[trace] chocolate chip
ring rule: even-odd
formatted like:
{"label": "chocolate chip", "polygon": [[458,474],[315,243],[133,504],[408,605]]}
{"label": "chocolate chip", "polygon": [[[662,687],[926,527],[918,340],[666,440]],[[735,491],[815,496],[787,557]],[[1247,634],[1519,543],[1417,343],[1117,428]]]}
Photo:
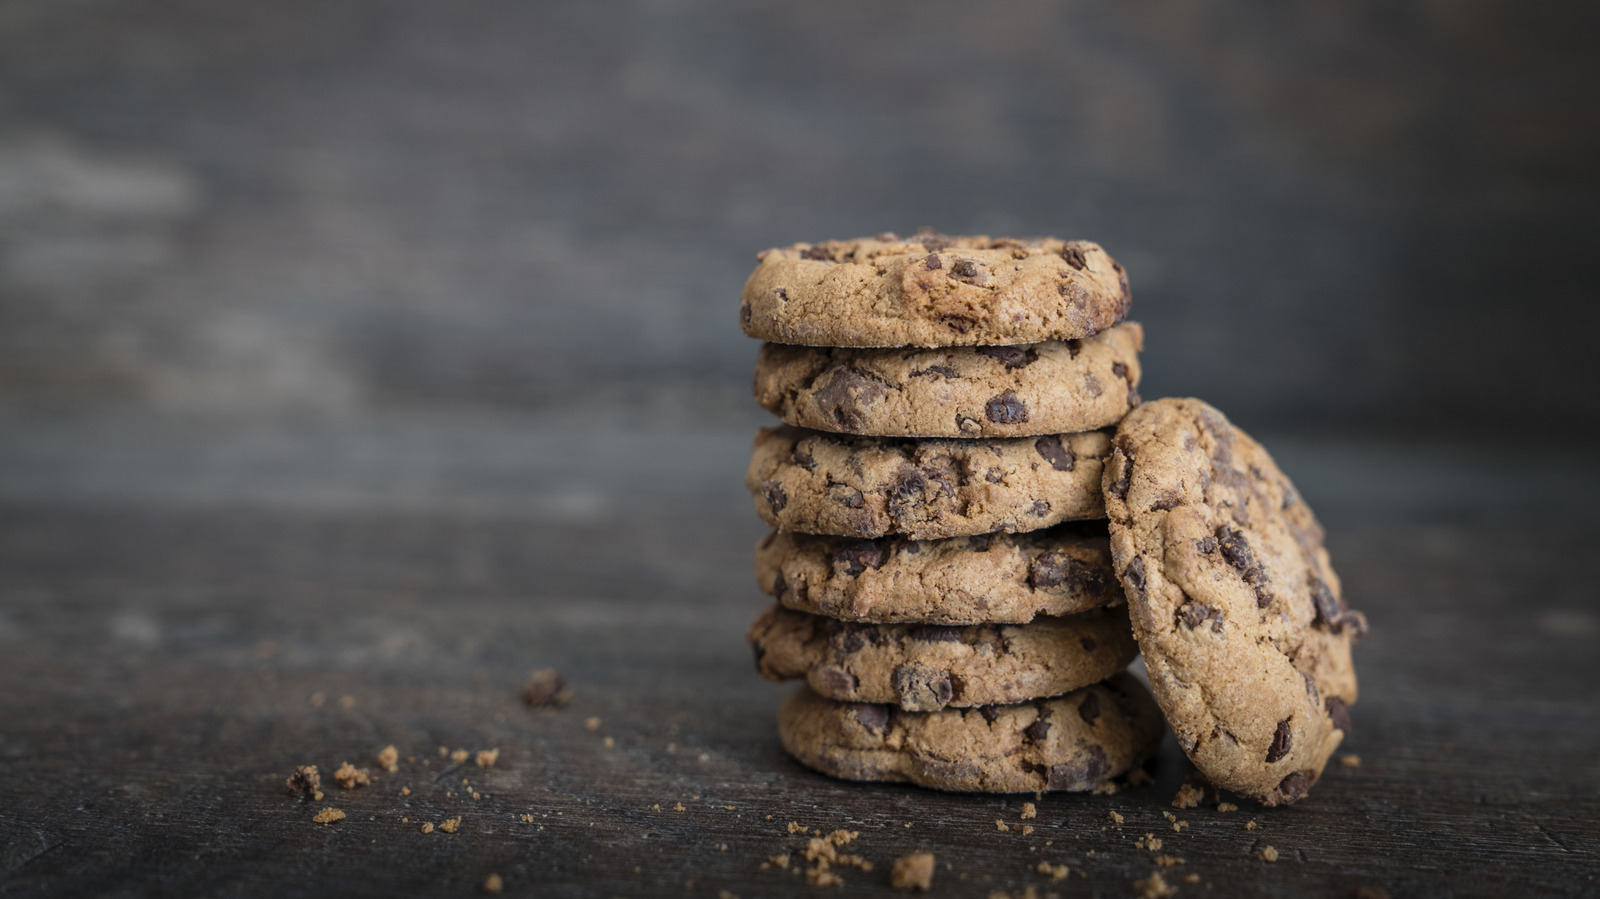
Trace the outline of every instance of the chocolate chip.
{"label": "chocolate chip", "polygon": [[859,489],[852,489],[849,494],[846,494],[838,500],[849,508],[858,509],[864,507],[864,496]]}
{"label": "chocolate chip", "polygon": [[839,698],[849,697],[857,689],[859,682],[857,677],[844,669],[831,665],[817,668],[811,674],[808,680],[819,693],[827,696]]}
{"label": "chocolate chip", "polygon": [[1049,513],[1051,506],[1049,502],[1042,499],[1034,501],[1031,511],[1034,516],[1041,517]]}
{"label": "chocolate chip", "polygon": [[1123,579],[1138,593],[1140,598],[1144,598],[1146,583],[1144,562],[1142,557],[1137,556],[1129,562],[1122,575]]}
{"label": "chocolate chip", "polygon": [[858,576],[870,568],[874,570],[881,568],[885,554],[878,544],[870,540],[850,541],[833,554],[833,560],[836,565],[843,565],[847,574],[853,577]]}
{"label": "chocolate chip", "polygon": [[1103,388],[1098,378],[1093,373],[1085,373],[1083,376],[1083,390],[1085,394],[1092,398],[1096,398],[1102,395]]}
{"label": "chocolate chip", "polygon": [[1085,723],[1093,725],[1096,719],[1100,716],[1101,712],[1096,694],[1090,693],[1079,703],[1077,711],[1080,717]]}
{"label": "chocolate chip", "polygon": [[795,578],[794,583],[789,585],[794,598],[794,602],[800,605],[805,605],[809,600],[809,586],[808,581],[803,575]]}
{"label": "chocolate chip", "polygon": [[957,259],[952,266],[952,272],[956,277],[969,279],[977,277],[980,273],[980,268],[974,260],[966,259]]}
{"label": "chocolate chip", "polygon": [[901,707],[911,711],[933,711],[946,707],[953,697],[953,685],[948,672],[917,665],[902,665],[895,668],[891,676],[891,681]]}
{"label": "chocolate chip", "polygon": [[974,552],[987,552],[990,548],[995,535],[992,534],[982,534],[968,537],[968,541],[967,550]]}
{"label": "chocolate chip", "polygon": [[1291,719],[1286,719],[1278,723],[1273,739],[1268,749],[1265,759],[1267,763],[1273,763],[1281,759],[1290,752],[1292,745]]}
{"label": "chocolate chip", "polygon": [[1090,789],[1105,780],[1110,771],[1110,767],[1102,749],[1097,746],[1088,746],[1086,750],[1087,759],[1079,765],[1064,764],[1051,766],[1047,778],[1047,789],[1078,791]]}
{"label": "chocolate chip", "polygon": [[942,268],[942,263],[937,253],[930,253],[924,260],[924,265],[929,270],[938,270]]}
{"label": "chocolate chip", "polygon": [[1052,468],[1058,471],[1068,472],[1072,471],[1075,465],[1075,456],[1058,435],[1049,435],[1040,438],[1034,442],[1035,451],[1050,464]]}
{"label": "chocolate chip", "polygon": [[802,251],[800,255],[802,259],[824,261],[830,260],[831,255],[824,247],[815,245]]}
{"label": "chocolate chip", "polygon": [[793,450],[791,454],[791,462],[796,465],[808,471],[813,470],[816,464],[813,456],[809,453],[802,449],[797,445]]}
{"label": "chocolate chip", "polygon": [[768,503],[773,514],[779,513],[786,506],[787,498],[782,486],[776,481],[767,481],[762,488],[762,492]]}
{"label": "chocolate chip", "polygon": [[1150,506],[1150,511],[1168,511],[1178,506],[1181,501],[1181,494],[1175,490],[1166,493]]}
{"label": "chocolate chip", "polygon": [[1218,547],[1217,541],[1212,537],[1206,537],[1192,542],[1197,551],[1203,554],[1209,554],[1216,551]]}
{"label": "chocolate chip", "polygon": [[1032,561],[1029,570],[1029,583],[1034,590],[1053,590],[1073,579],[1074,560],[1066,554],[1058,551],[1051,551],[1041,554]]}
{"label": "chocolate chip", "polygon": [[885,706],[873,704],[855,703],[850,705],[850,710],[856,719],[863,727],[876,734],[881,734],[886,728],[889,717],[889,710]]}
{"label": "chocolate chip", "polygon": [[826,385],[815,393],[816,406],[839,427],[848,430],[859,430],[865,423],[864,411],[889,393],[888,385],[858,370],[846,368],[836,371]]}
{"label": "chocolate chip", "polygon": [[998,712],[995,706],[991,705],[987,705],[978,708],[977,711],[984,720],[989,723],[993,723],[998,717]]}
{"label": "chocolate chip", "polygon": [[1349,611],[1347,606],[1340,598],[1335,596],[1327,585],[1313,574],[1308,573],[1307,580],[1315,610],[1313,624],[1330,629],[1336,633],[1342,632],[1347,625],[1356,625],[1359,634],[1365,631],[1365,621],[1363,617]]}
{"label": "chocolate chip", "polygon": [[1346,703],[1337,696],[1329,696],[1325,702],[1325,708],[1334,726],[1344,732],[1346,739],[1351,735],[1351,721]]}
{"label": "chocolate chip", "polygon": [[1272,596],[1267,588],[1270,582],[1265,570],[1258,561],[1242,532],[1226,525],[1221,525],[1215,530],[1214,535],[1225,560],[1241,574],[1244,581],[1254,589],[1258,608],[1266,608],[1272,603]]}
{"label": "chocolate chip", "polygon": [[1025,741],[1039,743],[1045,741],[1052,724],[1042,715],[1023,730],[1022,734]]}
{"label": "chocolate chip", "polygon": [[1029,421],[1029,414],[1025,403],[1010,389],[990,399],[986,405],[985,412],[987,418],[998,424],[1021,424]]}
{"label": "chocolate chip", "polygon": [[925,376],[935,374],[947,379],[953,379],[957,377],[957,373],[953,368],[943,365],[933,365],[924,369],[916,370],[911,372],[911,377]]}
{"label": "chocolate chip", "polygon": [[1078,637],[1078,645],[1083,647],[1083,652],[1094,652],[1096,646],[1101,645],[1093,641],[1094,637]]}
{"label": "chocolate chip", "polygon": [[1222,611],[1198,600],[1192,600],[1179,608],[1177,612],[1177,620],[1186,628],[1193,630],[1210,621],[1212,630],[1217,633],[1222,633],[1224,616]]}
{"label": "chocolate chip", "polygon": [[751,322],[752,318],[752,311],[749,302],[741,303],[739,315],[740,317],[741,326],[747,328]]}
{"label": "chocolate chip", "polygon": [[1115,362],[1112,366],[1113,374],[1121,378],[1129,383],[1131,388],[1132,382],[1126,365],[1121,362]]}
{"label": "chocolate chip", "polygon": [[1301,798],[1307,794],[1314,781],[1314,777],[1311,772],[1299,771],[1290,774],[1281,781],[1276,790],[1278,801],[1286,803],[1294,801]]}
{"label": "chocolate chip", "polygon": [[964,433],[976,433],[981,431],[981,426],[976,419],[966,415],[956,414],[955,419],[957,429]]}
{"label": "chocolate chip", "polygon": [[1131,474],[1133,462],[1132,455],[1119,447],[1113,451],[1112,463],[1117,475],[1109,487],[1108,492],[1120,500],[1125,500],[1130,488]]}
{"label": "chocolate chip", "polygon": [[985,470],[984,476],[984,480],[989,483],[1000,483],[1003,479],[1003,472],[997,467],[990,467]]}
{"label": "chocolate chip", "polygon": [[1037,351],[1030,347],[1018,346],[984,346],[976,349],[976,354],[992,358],[1001,362],[1008,371],[1023,368],[1032,363],[1037,357]]}
{"label": "chocolate chip", "polygon": [[937,252],[951,246],[951,241],[944,236],[933,232],[929,229],[921,229],[918,233],[918,238],[923,248],[931,252]]}
{"label": "chocolate chip", "polygon": [[775,295],[780,302],[787,302],[790,298],[785,288],[777,288],[773,291]]}
{"label": "chocolate chip", "polygon": [[1081,271],[1085,269],[1086,265],[1086,259],[1084,253],[1079,247],[1073,246],[1068,246],[1061,251],[1061,255],[1068,265],[1077,270]]}
{"label": "chocolate chip", "polygon": [[866,641],[861,632],[857,630],[851,629],[842,631],[842,635],[838,641],[838,647],[841,652],[846,655],[860,652],[866,645]]}

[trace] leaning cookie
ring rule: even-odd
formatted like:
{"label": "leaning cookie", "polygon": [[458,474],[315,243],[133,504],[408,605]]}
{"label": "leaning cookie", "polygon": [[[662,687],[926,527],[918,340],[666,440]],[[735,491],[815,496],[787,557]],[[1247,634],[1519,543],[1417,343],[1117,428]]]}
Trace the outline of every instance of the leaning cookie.
{"label": "leaning cookie", "polygon": [[1125,319],[1132,304],[1125,271],[1096,244],[1086,241],[992,239],[984,236],[950,237],[925,233],[906,240],[887,234],[876,238],[793,245],[764,251],[743,290],[740,313],[742,329],[750,336],[779,343],[821,346],[919,346],[1006,345],[1091,336]]}
{"label": "leaning cookie", "polygon": [[1209,405],[1195,399],[1165,399],[1140,405],[1119,427],[1105,477],[1113,559],[1129,602],[1134,632],[1143,652],[1154,693],[1186,753],[1211,783],[1273,805],[1295,801],[1308,791],[1350,726],[1346,707],[1358,697],[1350,645],[1367,627],[1363,615],[1348,609],[1322,543],[1322,531],[1308,507],[1265,450]]}
{"label": "leaning cookie", "polygon": [[894,704],[907,711],[934,711],[942,708],[1009,704],[1061,694],[1099,682],[1124,669],[1137,653],[1124,606],[1065,617],[1042,617],[1027,625],[990,624],[955,627],[904,624],[880,625],[847,623],[774,606],[756,620],[748,634],[761,675],[771,681],[804,678],[817,694],[838,701]]}
{"label": "leaning cookie", "polygon": [[767,523],[785,531],[863,537],[903,534],[917,539],[1035,530],[1069,520],[1104,518],[1104,505],[1099,485],[1103,461],[1111,446],[1108,433],[1096,432],[1004,439],[901,439],[846,436],[788,427],[762,428],[756,436],[746,478],[757,512]]}
{"label": "leaning cookie", "polygon": [[804,686],[786,702],[779,716],[780,737],[785,750],[802,764],[828,775],[848,780],[908,782],[936,789],[971,792],[1086,791],[1135,767],[1154,751],[1164,731],[1159,710],[1142,686],[1125,671],[1104,682],[1062,696],[1012,705],[909,713],[887,705],[844,703],[825,699]]}
{"label": "leaning cookie", "polygon": [[759,404],[791,425],[850,434],[922,437],[1012,437],[1087,431],[1115,424],[1138,401],[1139,357],[1144,333],[1138,323],[1128,322],[1086,339],[1015,346],[861,349],[763,344],[756,368],[753,392]]}
{"label": "leaning cookie", "polygon": [[1101,606],[1122,604],[1125,598],[1112,568],[1104,522],[1074,522],[1021,534],[991,534],[920,541],[902,537],[863,539],[773,531],[757,545],[755,564],[758,585],[789,608],[849,621],[881,623],[910,622],[949,625],[1029,622],[1037,615],[1065,615]]}

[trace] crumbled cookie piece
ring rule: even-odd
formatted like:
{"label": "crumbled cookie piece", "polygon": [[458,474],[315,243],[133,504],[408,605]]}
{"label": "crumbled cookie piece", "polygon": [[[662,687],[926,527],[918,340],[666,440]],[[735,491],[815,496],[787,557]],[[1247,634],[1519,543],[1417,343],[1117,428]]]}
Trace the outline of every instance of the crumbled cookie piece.
{"label": "crumbled cookie piece", "polygon": [[676,802],[673,807],[673,810],[680,813],[686,811],[686,807],[680,802]]}
{"label": "crumbled cookie piece", "polygon": [[895,890],[914,891],[930,891],[937,860],[932,852],[915,852],[902,857],[896,860],[891,871],[891,885]]}
{"label": "crumbled cookie piece", "polygon": [[1136,848],[1152,851],[1157,851],[1161,849],[1163,841],[1152,833],[1147,833],[1135,843]]}
{"label": "crumbled cookie piece", "polygon": [[553,668],[537,670],[531,673],[523,688],[523,699],[532,708],[563,707],[571,700],[572,693],[564,677]]}
{"label": "crumbled cookie piece", "polygon": [[1186,809],[1198,807],[1204,795],[1204,791],[1191,783],[1185,782],[1181,786],[1171,802],[1172,807]]}
{"label": "crumbled cookie piece", "polygon": [[1261,851],[1259,856],[1264,862],[1272,863],[1278,860],[1279,854],[1275,847],[1266,844]]}
{"label": "crumbled cookie piece", "polygon": [[451,761],[458,764],[466,762],[470,755],[468,750],[458,748],[450,753],[450,757]]}
{"label": "crumbled cookie piece", "polygon": [[1166,882],[1159,872],[1152,872],[1147,878],[1135,881],[1134,886],[1140,899],[1165,899],[1176,895],[1178,891],[1176,887]]}
{"label": "crumbled cookie piece", "polygon": [[482,885],[483,892],[489,895],[498,895],[503,892],[504,886],[502,877],[496,873],[491,873],[485,879]]}
{"label": "crumbled cookie piece", "polygon": [[438,827],[443,832],[449,834],[453,834],[457,832],[462,821],[462,817],[455,817],[444,820]]}
{"label": "crumbled cookie piece", "polygon": [[1180,857],[1176,857],[1169,854],[1162,854],[1155,857],[1153,860],[1157,865],[1164,867],[1169,867],[1186,864],[1186,860]]}
{"label": "crumbled cookie piece", "polygon": [[1037,818],[1037,810],[1036,806],[1032,801],[1023,803],[1019,817],[1024,820],[1030,820]]}
{"label": "crumbled cookie piece", "polygon": [[806,878],[811,885],[819,889],[837,886],[841,887],[845,884],[843,878],[828,868],[825,862],[806,871]]}
{"label": "crumbled cookie piece", "polygon": [[1345,767],[1355,768],[1360,766],[1361,762],[1359,755],[1347,753],[1341,756],[1339,760],[1341,765]]}
{"label": "crumbled cookie piece", "polygon": [[316,798],[320,797],[320,777],[317,767],[313,765],[298,766],[286,781],[287,790],[291,795]]}
{"label": "crumbled cookie piece", "polygon": [[379,751],[375,758],[376,764],[382,769],[386,771],[393,772],[397,770],[399,759],[398,752],[395,746],[392,744]]}
{"label": "crumbled cookie piece", "polygon": [[1225,802],[1220,802],[1217,807],[1218,812],[1223,813],[1227,813],[1237,811],[1238,807],[1236,804]]}
{"label": "crumbled cookie piece", "polygon": [[1248,821],[1245,827],[1246,830],[1251,831],[1255,831],[1258,825],[1256,821],[1252,819],[1253,820]]}
{"label": "crumbled cookie piece", "polygon": [[410,796],[412,792],[408,786],[404,786],[399,792],[398,795],[401,797],[405,797]]}
{"label": "crumbled cookie piece", "polygon": [[357,769],[348,762],[343,762],[333,775],[335,782],[344,789],[353,789],[370,785],[370,771],[366,769]]}
{"label": "crumbled cookie piece", "polygon": [[1002,832],[1007,832],[1011,829],[1001,820],[996,818],[995,823],[997,831]]}
{"label": "crumbled cookie piece", "polygon": [[312,819],[314,823],[328,825],[346,818],[346,814],[337,808],[327,807],[318,812]]}
{"label": "crumbled cookie piece", "polygon": [[1183,879],[1184,883],[1193,885],[1201,882],[1201,876],[1198,872],[1186,874]]}
{"label": "crumbled cookie piece", "polygon": [[480,751],[476,754],[475,761],[477,766],[481,768],[492,768],[496,763],[500,752],[498,748]]}
{"label": "crumbled cookie piece", "polygon": [[433,833],[435,829],[435,825],[430,822],[424,822],[420,827],[420,832],[424,834],[429,834]]}
{"label": "crumbled cookie piece", "polygon": [[783,870],[788,870],[791,862],[791,857],[788,852],[771,855],[764,864],[769,864]]}
{"label": "crumbled cookie piece", "polygon": [[1108,812],[1109,818],[1113,824],[1119,825],[1123,824],[1125,820],[1124,817],[1114,810]]}
{"label": "crumbled cookie piece", "polygon": [[1053,865],[1045,861],[1040,861],[1035,869],[1038,874],[1049,877],[1053,883],[1058,883],[1066,879],[1071,872],[1066,864],[1057,864]]}

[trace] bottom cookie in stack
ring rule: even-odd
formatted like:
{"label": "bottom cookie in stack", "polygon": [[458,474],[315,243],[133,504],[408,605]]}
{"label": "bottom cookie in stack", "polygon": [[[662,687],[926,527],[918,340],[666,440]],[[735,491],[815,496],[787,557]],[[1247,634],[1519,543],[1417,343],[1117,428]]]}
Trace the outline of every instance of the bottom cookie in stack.
{"label": "bottom cookie in stack", "polygon": [[1085,791],[1140,764],[1153,752],[1165,728],[1161,713],[1146,689],[1124,671],[1103,682],[1056,697],[1008,705],[911,713],[890,705],[829,701],[805,686],[787,701],[780,714],[780,736],[785,749],[804,765],[836,778],[864,781],[904,781],[936,789],[977,792]]}
{"label": "bottom cookie in stack", "polygon": [[904,781],[945,790],[1004,792],[1089,789],[1140,764],[1153,752],[1164,730],[1159,711],[1145,688],[1123,671],[1137,653],[1124,607],[1098,608],[1072,616],[1041,616],[1028,623],[955,626],[846,622],[775,606],[759,618],[748,634],[762,675],[771,680],[803,678],[809,683],[787,702],[780,716],[780,736],[787,751],[805,765],[832,776],[853,780]]}

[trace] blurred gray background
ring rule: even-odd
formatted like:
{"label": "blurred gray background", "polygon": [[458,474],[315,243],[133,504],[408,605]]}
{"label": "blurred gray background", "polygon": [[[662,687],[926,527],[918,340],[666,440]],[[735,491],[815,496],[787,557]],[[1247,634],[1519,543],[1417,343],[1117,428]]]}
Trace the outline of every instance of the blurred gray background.
{"label": "blurred gray background", "polygon": [[251,4],[42,0],[0,4],[0,409],[18,415],[88,409],[138,416],[342,419],[399,412],[504,415],[579,433],[591,419],[747,425],[763,418],[747,396],[755,343],[741,337],[733,311],[757,250],[773,244],[916,229],[1095,238],[1126,264],[1149,340],[1145,395],[1199,394],[1254,431],[1363,439],[1375,436],[1486,443],[1490,426],[1534,430],[1544,446],[1578,445],[1595,430],[1594,353],[1600,97],[1594,4],[1485,2],[1112,4],[883,2],[276,2]]}

